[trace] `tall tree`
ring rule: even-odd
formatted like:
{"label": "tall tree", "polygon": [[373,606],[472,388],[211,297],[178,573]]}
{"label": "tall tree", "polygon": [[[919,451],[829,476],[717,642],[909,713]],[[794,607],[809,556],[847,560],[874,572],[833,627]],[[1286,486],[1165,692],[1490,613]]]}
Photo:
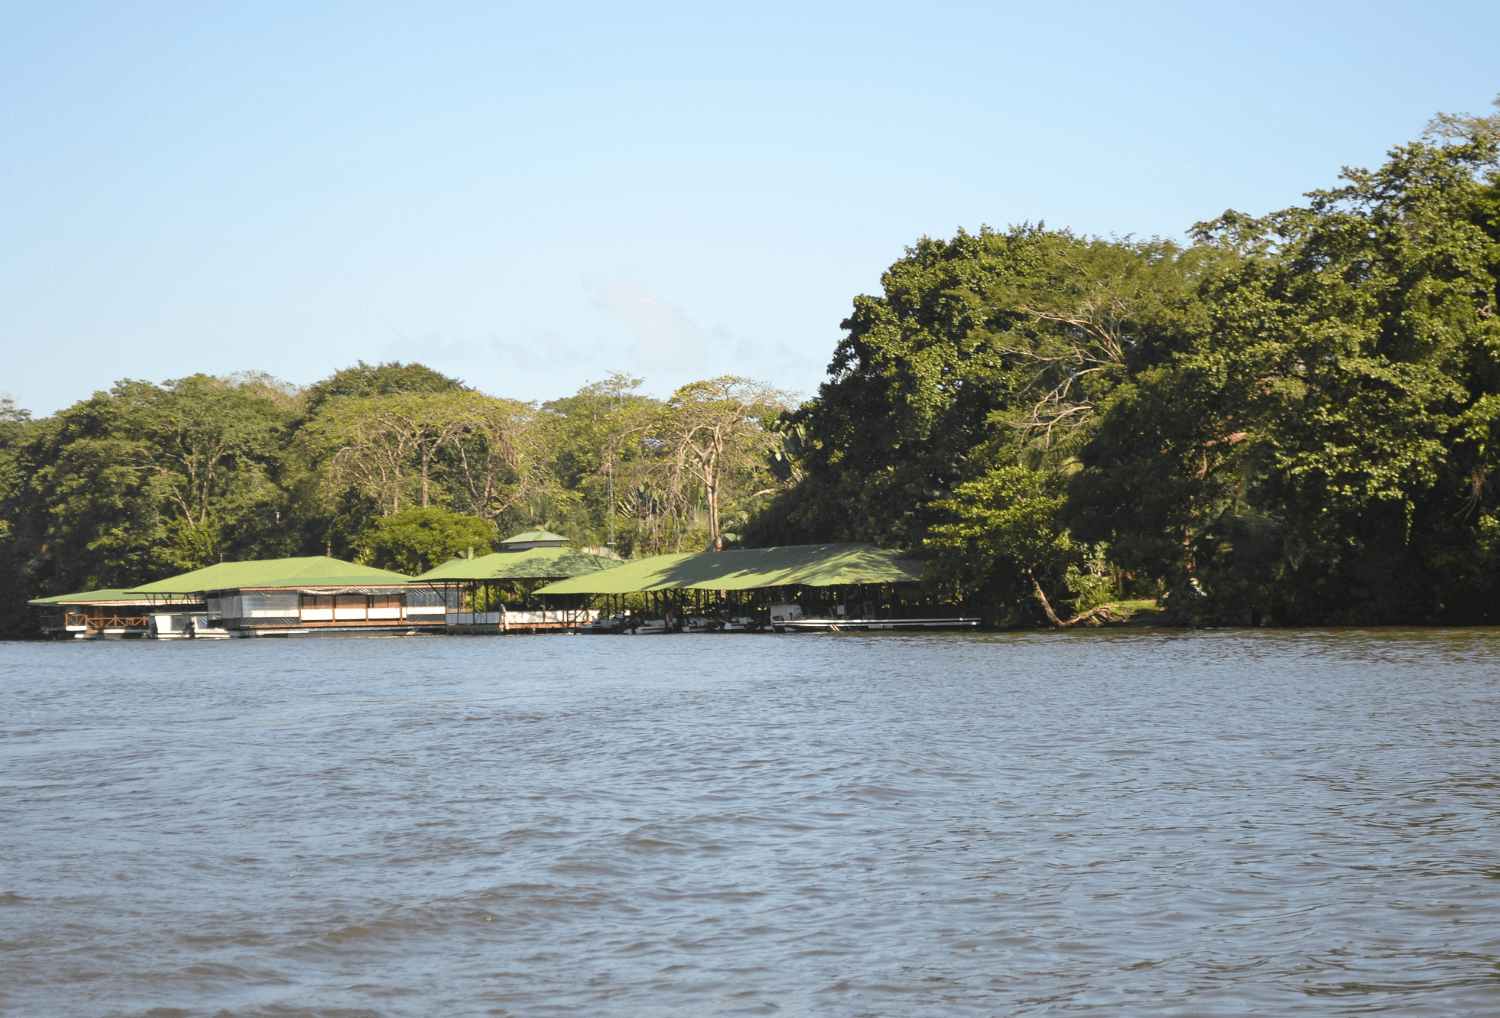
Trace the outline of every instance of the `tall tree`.
{"label": "tall tree", "polygon": [[1185,617],[1240,622],[1266,618],[1295,623],[1477,620],[1495,617],[1494,509],[1488,479],[1494,469],[1500,324],[1495,315],[1498,238],[1485,213],[1493,185],[1479,179],[1494,160],[1495,142],[1479,136],[1462,145],[1403,145],[1377,171],[1347,170],[1345,187],[1311,193],[1309,203],[1258,220],[1232,213],[1200,228],[1202,243],[1244,254],[1235,270],[1205,281],[1204,297],[1213,314],[1208,341],[1139,372],[1107,405],[1074,494],[1084,534],[1130,534],[1114,548],[1133,567],[1166,574]]}
{"label": "tall tree", "polygon": [[499,516],[547,479],[536,474],[537,419],[534,405],[489,397],[469,390],[413,392],[326,402],[304,427],[303,435],[327,459],[327,482],[335,493],[351,485],[376,500],[386,514],[400,512],[404,501],[425,509],[433,504],[435,486],[447,479],[441,490],[443,502],[463,501],[476,516],[490,520]]}
{"label": "tall tree", "polygon": [[[550,473],[558,485],[550,506],[539,507],[548,527],[573,538],[582,545],[603,545],[613,539],[622,555],[651,545],[652,516],[658,500],[651,498],[651,451],[640,439],[661,402],[638,391],[644,379],[616,372],[598,382],[585,383],[574,395],[543,403],[543,439]],[[644,485],[647,491],[643,506],[636,497],[636,490]]]}
{"label": "tall tree", "polygon": [[666,445],[669,485],[680,492],[690,484],[700,485],[706,507],[709,545],[712,550],[723,549],[722,509],[727,496],[750,498],[775,492],[779,485],[748,491],[740,481],[772,480],[766,464],[767,455],[778,443],[777,435],[764,424],[793,407],[795,399],[790,394],[754,380],[733,376],[725,376],[681,386],[650,421],[652,435]]}
{"label": "tall tree", "polygon": [[231,516],[264,502],[279,513],[285,495],[271,483],[269,462],[285,443],[293,412],[257,391],[259,380],[246,387],[203,375],[166,383],[164,390],[135,389],[124,393],[126,399],[139,399],[138,416],[129,430],[135,444],[133,459],[136,467],[152,475],[173,506],[172,525],[186,562],[196,565],[209,563],[222,547],[221,530]]}
{"label": "tall tree", "polygon": [[1182,334],[1195,328],[1190,276],[1197,257],[1164,242],[1104,241],[1030,225],[1001,231],[962,232],[950,241],[923,238],[882,276],[883,295],[858,297],[817,398],[805,403],[782,425],[804,478],[753,520],[747,531],[755,541],[870,540],[883,545],[919,546],[931,526],[946,517],[936,503],[990,468],[1024,459],[1056,467],[1075,453],[1093,420],[1097,404],[1145,351],[1183,345]]}
{"label": "tall tree", "polygon": [[238,557],[286,553],[288,536],[281,519],[290,516],[283,462],[294,412],[240,385],[200,375],[161,385],[127,380],[30,428],[16,450],[16,462],[27,480],[21,521],[40,546],[35,568],[38,588],[54,593],[140,582],[209,563],[222,554]]}
{"label": "tall tree", "polygon": [[426,508],[412,508],[380,519],[361,536],[361,560],[378,567],[417,576],[463,553],[488,554],[497,535],[493,522],[455,513],[443,507]]}
{"label": "tall tree", "polygon": [[14,639],[33,635],[28,630],[26,601],[36,586],[35,572],[44,547],[36,514],[32,510],[29,486],[20,457],[21,449],[31,431],[37,427],[29,411],[17,406],[9,394],[0,394],[0,639]]}
{"label": "tall tree", "polygon": [[407,392],[326,402],[306,425],[305,433],[329,454],[329,479],[336,489],[350,483],[378,500],[387,513],[399,513],[403,500],[415,500],[421,509],[430,506],[434,466],[440,466],[439,453],[469,431],[483,427],[489,409],[486,397],[468,390],[439,392]]}
{"label": "tall tree", "polygon": [[304,395],[304,411],[310,415],[316,413],[329,401],[385,396],[401,393],[428,393],[447,392],[468,389],[461,381],[414,362],[407,364],[391,362],[370,366],[361,360],[353,367],[340,370],[329,377],[308,387]]}

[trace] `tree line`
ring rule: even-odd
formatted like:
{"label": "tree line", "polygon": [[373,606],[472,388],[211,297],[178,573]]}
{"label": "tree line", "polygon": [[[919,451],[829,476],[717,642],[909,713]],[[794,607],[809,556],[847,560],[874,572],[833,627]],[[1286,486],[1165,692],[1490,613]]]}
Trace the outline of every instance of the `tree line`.
{"label": "tree line", "polygon": [[1193,227],[1189,242],[1085,237],[1031,225],[919,242],[883,275],[883,295],[858,297],[822,388],[781,425],[803,479],[752,520],[745,537],[757,542],[859,539],[926,549],[935,587],[1017,621],[1064,623],[1057,602],[1081,613],[1126,597],[1155,596],[1175,620],[1190,624],[1370,624],[1499,622],[1500,517],[1494,476],[1500,461],[1500,182],[1496,159],[1500,116],[1438,116],[1421,140],[1394,148],[1378,170],[1345,169],[1342,186],[1308,193],[1308,203],[1257,218],[1232,211]]}
{"label": "tree line", "polygon": [[1069,624],[1104,617],[1123,598],[1152,597],[1180,624],[1492,623],[1500,620],[1500,503],[1492,480],[1500,463],[1500,114],[1437,117],[1420,140],[1394,148],[1379,169],[1346,169],[1341,187],[1309,192],[1306,203],[1258,218],[1232,211],[1194,226],[1186,242],[1085,236],[1036,224],[919,241],[882,275],[882,294],[857,296],[819,393],[805,401],[752,380],[728,377],[694,383],[659,401],[639,392],[641,380],[618,374],[546,404],[493,398],[418,364],[357,365],[301,390],[262,374],[121,383],[44,420],[0,404],[0,566],[7,633],[22,634],[25,597],[138,583],[226,558],[329,554],[416,573],[456,553],[485,551],[504,532],[540,526],[625,556],[748,545],[868,540],[927,560],[929,590],[1006,624]]}
{"label": "tree line", "polygon": [[198,375],[158,384],[127,379],[48,418],[35,419],[8,400],[0,402],[0,564],[6,635],[26,635],[26,598],[134,585],[220,561],[324,554],[417,574],[457,554],[485,554],[507,533],[540,527],[562,533],[580,545],[623,557],[725,546],[756,505],[783,485],[774,468],[781,437],[764,424],[794,406],[792,395],[749,379],[726,377],[694,382],[661,401],[638,392],[642,379],[615,374],[564,398],[540,404],[488,396],[421,364],[357,364],[303,390],[258,372],[222,378]]}

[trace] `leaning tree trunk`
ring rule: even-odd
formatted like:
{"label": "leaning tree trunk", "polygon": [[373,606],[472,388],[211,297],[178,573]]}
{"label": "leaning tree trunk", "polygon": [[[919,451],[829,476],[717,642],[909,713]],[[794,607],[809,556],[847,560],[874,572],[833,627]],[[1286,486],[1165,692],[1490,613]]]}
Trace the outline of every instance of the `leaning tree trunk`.
{"label": "leaning tree trunk", "polygon": [[1119,604],[1113,603],[1098,606],[1085,612],[1076,614],[1073,618],[1065,621],[1058,618],[1030,567],[1026,571],[1033,585],[1035,594],[1043,607],[1045,613],[1054,626],[1064,628],[1100,615],[1106,621],[1115,621],[1112,609],[1117,608]]}

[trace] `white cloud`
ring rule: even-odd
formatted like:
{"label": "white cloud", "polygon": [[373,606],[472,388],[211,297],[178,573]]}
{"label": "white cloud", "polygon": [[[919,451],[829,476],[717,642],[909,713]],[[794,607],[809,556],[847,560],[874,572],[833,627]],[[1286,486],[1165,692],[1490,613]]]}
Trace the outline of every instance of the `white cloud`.
{"label": "white cloud", "polygon": [[646,368],[661,367],[692,371],[701,367],[707,359],[713,342],[707,332],[690,319],[680,306],[652,295],[641,285],[629,280],[606,282],[591,279],[584,282],[594,291],[600,307],[628,321],[635,328],[637,335],[632,359]]}
{"label": "white cloud", "polygon": [[646,391],[661,398],[688,381],[726,374],[740,375],[807,392],[808,381],[821,375],[820,354],[798,348],[787,340],[742,333],[725,325],[701,326],[681,305],[652,293],[644,286],[627,278],[602,279],[595,277],[583,279],[588,297],[575,308],[603,313],[609,321],[602,330],[581,320],[472,329],[436,329],[423,333],[392,332],[374,359],[420,361],[490,393],[515,398],[543,400],[564,396],[589,380],[596,381],[615,369],[646,378]]}

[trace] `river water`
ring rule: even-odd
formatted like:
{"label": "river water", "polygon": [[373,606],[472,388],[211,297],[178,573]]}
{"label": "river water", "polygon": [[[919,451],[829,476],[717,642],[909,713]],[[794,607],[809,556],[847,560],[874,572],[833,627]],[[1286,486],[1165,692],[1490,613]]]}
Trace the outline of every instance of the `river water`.
{"label": "river water", "polygon": [[954,1015],[1500,1015],[1500,633],[1354,631],[876,636],[533,637],[0,645],[0,1013],[7,1016]]}

